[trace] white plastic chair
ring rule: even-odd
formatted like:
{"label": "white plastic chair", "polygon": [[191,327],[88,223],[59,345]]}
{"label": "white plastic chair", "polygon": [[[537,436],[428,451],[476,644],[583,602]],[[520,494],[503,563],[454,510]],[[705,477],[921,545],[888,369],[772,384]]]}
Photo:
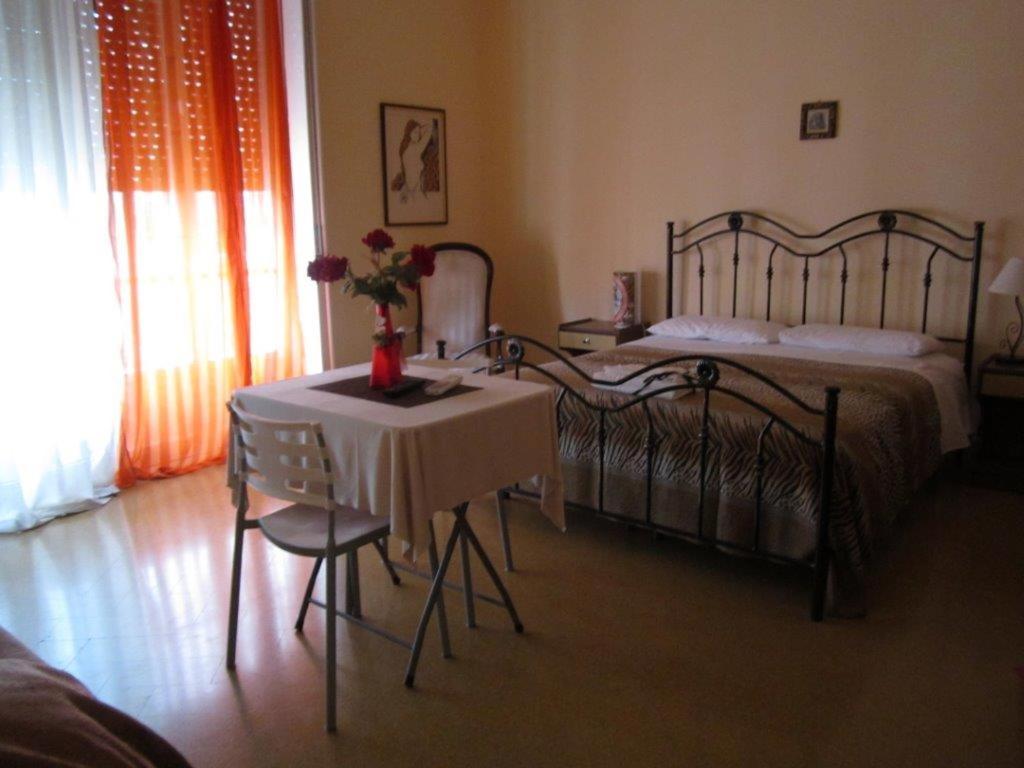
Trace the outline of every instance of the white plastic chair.
{"label": "white plastic chair", "polygon": [[[231,589],[226,668],[234,670],[244,531],[258,527],[271,543],[290,553],[317,559],[295,627],[300,632],[310,603],[327,609],[326,651],[327,699],[326,729],[336,731],[336,616],[340,616],[404,646],[409,644],[362,620],[359,592],[357,550],[368,543],[375,546],[396,585],[400,582],[387,556],[385,541],[390,529],[389,521],[337,503],[334,499],[334,474],[319,423],[274,421],[255,416],[233,403],[228,406],[231,413],[233,498],[237,511]],[[247,519],[249,486],[271,497],[294,502],[289,506],[256,519]],[[336,558],[347,554],[345,611],[336,610]],[[311,599],[320,564],[326,560],[326,603]]]}

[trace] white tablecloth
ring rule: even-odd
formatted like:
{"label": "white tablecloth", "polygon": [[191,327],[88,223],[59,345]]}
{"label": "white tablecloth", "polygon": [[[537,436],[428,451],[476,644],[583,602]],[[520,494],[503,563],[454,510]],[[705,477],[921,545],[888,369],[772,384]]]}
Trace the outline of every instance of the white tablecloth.
{"label": "white tablecloth", "polygon": [[[408,544],[414,555],[429,542],[428,522],[436,511],[448,509],[477,496],[538,476],[542,478],[541,510],[561,530],[565,529],[563,497],[555,409],[555,390],[547,385],[481,375],[463,375],[463,383],[481,389],[409,408],[310,389],[316,385],[369,374],[368,363],[318,374],[236,390],[235,397],[242,408],[256,415],[279,420],[320,422],[337,477],[335,493],[338,502],[391,519],[391,532]],[[407,375],[434,379],[444,377],[446,370],[410,365]]]}

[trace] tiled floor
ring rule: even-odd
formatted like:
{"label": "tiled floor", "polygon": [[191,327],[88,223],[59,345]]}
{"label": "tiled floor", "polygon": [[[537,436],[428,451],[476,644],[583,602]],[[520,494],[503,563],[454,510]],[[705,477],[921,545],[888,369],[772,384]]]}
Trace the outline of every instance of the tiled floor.
{"label": "tiled floor", "polygon": [[[791,571],[718,555],[575,515],[568,534],[559,534],[529,505],[513,504],[511,523],[518,570],[506,579],[528,630],[516,636],[500,609],[478,606],[479,629],[465,629],[461,601],[448,596],[455,659],[444,661],[432,626],[414,691],[403,688],[404,650],[341,622],[339,634],[339,734],[323,732],[323,613],[311,612],[304,637],[291,630],[310,563],[269,547],[256,532],[248,533],[237,675],[223,669],[233,519],[219,467],[182,478],[142,484],[105,507],[17,536],[0,538],[0,622],[49,661],[78,675],[97,695],[139,717],[169,738],[198,766],[299,765],[603,765],[1020,766],[1024,752],[1024,686],[1014,667],[1024,664],[1024,497],[947,484],[928,490],[876,561],[868,618],[812,624],[807,620],[805,578]],[[398,633],[412,634],[427,587],[410,579],[395,589],[369,550],[361,560],[364,613]],[[486,548],[498,553],[493,508],[484,500],[470,514]]]}

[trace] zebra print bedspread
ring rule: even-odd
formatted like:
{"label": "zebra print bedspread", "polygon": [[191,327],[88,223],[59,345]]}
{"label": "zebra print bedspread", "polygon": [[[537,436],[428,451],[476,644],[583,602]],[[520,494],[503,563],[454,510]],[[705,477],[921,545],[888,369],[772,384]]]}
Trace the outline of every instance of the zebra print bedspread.
{"label": "zebra print bedspread", "polygon": [[[910,371],[758,356],[730,355],[730,359],[759,371],[811,405],[822,408],[825,385],[841,386],[838,421],[836,493],[829,530],[837,569],[834,586],[849,596],[861,589],[863,569],[878,530],[888,525],[940,463],[940,420],[933,388],[925,379]],[[736,399],[712,390],[709,463],[702,533],[747,548],[754,543],[757,438],[767,418]],[[795,559],[806,559],[814,553],[821,452],[775,425],[767,437],[763,487],[765,509],[758,533],[759,550]],[[658,439],[651,497],[651,522],[690,533],[697,533],[700,439],[703,394],[699,391],[677,400],[654,398],[648,401]],[[646,513],[647,416],[640,405],[609,416],[606,425],[604,510],[643,521]],[[568,396],[562,399],[560,439],[567,501],[598,508],[598,418],[595,412]],[[768,407],[816,440],[820,440],[822,418],[804,412],[757,379],[722,365],[720,383]],[[679,353],[632,345],[574,359],[591,377],[606,365],[651,364]],[[628,396],[589,386],[560,362],[545,366],[596,404],[624,403]]]}

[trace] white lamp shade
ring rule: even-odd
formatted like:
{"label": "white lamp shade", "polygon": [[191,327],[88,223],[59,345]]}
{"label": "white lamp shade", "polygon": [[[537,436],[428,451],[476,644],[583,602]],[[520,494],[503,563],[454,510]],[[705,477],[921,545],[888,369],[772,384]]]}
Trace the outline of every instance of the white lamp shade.
{"label": "white lamp shade", "polygon": [[1017,257],[1011,257],[1004,265],[1000,272],[987,290],[992,293],[1012,295],[1024,295],[1024,261]]}

